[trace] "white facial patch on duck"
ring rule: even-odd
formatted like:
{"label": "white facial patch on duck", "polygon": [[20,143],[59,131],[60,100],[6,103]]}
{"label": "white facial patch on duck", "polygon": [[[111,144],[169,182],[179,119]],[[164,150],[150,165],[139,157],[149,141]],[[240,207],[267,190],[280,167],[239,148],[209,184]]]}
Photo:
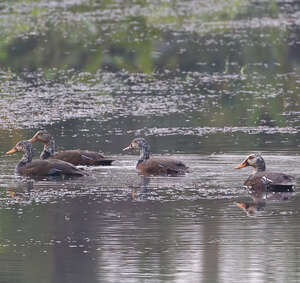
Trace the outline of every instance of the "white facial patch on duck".
{"label": "white facial patch on duck", "polygon": [[246,160],[246,161],[250,166],[254,166],[256,163],[256,156],[253,154],[252,154],[248,156]]}

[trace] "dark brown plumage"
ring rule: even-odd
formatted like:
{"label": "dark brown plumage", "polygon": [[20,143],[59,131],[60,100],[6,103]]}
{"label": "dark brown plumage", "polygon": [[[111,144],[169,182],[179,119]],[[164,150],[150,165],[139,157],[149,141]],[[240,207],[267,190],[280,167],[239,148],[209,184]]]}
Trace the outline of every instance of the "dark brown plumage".
{"label": "dark brown plumage", "polygon": [[249,176],[247,180],[244,183],[245,187],[251,189],[262,190],[266,188],[270,190],[279,191],[293,191],[293,186],[294,188],[295,182],[294,177],[283,173],[271,172],[266,171],[265,162],[261,155],[257,154],[251,154],[240,164],[235,168],[238,169],[248,166],[253,166],[254,170],[253,174]]}
{"label": "dark brown plumage", "polygon": [[29,141],[32,143],[38,141],[42,142],[44,145],[44,149],[40,156],[42,160],[46,159],[50,159],[52,158],[62,160],[70,163],[76,166],[79,165],[96,166],[101,165],[105,166],[106,165],[110,165],[114,160],[105,158],[101,153],[92,151],[76,149],[77,150],[68,150],[55,153],[55,142],[53,137],[46,131],[40,129]]}
{"label": "dark brown plumage", "polygon": [[28,141],[21,141],[14,146],[11,150],[6,153],[11,154],[17,152],[23,152],[24,154],[22,159],[18,163],[16,167],[16,172],[21,175],[34,176],[42,176],[63,175],[71,175],[82,176],[87,175],[83,171],[77,168],[71,164],[63,161],[54,159],[48,160],[32,160],[33,154],[32,144]]}
{"label": "dark brown plumage", "polygon": [[182,175],[188,172],[188,168],[184,163],[179,160],[171,158],[165,157],[156,157],[150,158],[150,145],[145,139],[141,138],[135,138],[128,147],[124,148],[123,150],[135,149],[139,149],[141,154],[136,167],[140,173],[147,175]]}
{"label": "dark brown plumage", "polygon": [[97,152],[90,151],[77,149],[78,150],[68,150],[55,153],[50,159],[52,158],[62,160],[70,163],[76,166],[79,165],[95,166],[99,165],[106,166],[110,165],[114,161],[110,159],[107,159],[101,154]]}

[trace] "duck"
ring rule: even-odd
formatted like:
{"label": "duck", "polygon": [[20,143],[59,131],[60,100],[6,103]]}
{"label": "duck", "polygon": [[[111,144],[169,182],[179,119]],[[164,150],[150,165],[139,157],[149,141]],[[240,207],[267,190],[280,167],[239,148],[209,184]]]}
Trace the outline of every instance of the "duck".
{"label": "duck", "polygon": [[54,159],[46,160],[33,160],[33,148],[32,143],[27,140],[24,140],[19,142],[10,150],[5,154],[9,155],[18,152],[23,152],[23,158],[17,163],[16,167],[16,171],[19,175],[34,176],[49,176],[58,175],[79,176],[83,176],[88,175],[73,165],[64,161]]}
{"label": "duck", "polygon": [[273,172],[266,171],[266,165],[264,160],[261,154],[255,153],[257,154],[251,154],[247,156],[245,160],[237,166],[236,165],[235,169],[240,169],[249,166],[253,167],[253,172],[244,183],[244,187],[248,189],[257,190],[263,190],[267,188],[270,191],[275,191],[279,192],[292,191],[294,190],[295,181],[294,177],[283,173]]}
{"label": "duck", "polygon": [[92,166],[96,166],[100,165],[105,166],[111,165],[114,160],[105,158],[101,153],[92,151],[76,149],[74,150],[68,150],[62,151],[55,153],[55,141],[53,137],[45,130],[38,130],[35,134],[29,141],[33,143],[37,141],[44,143],[44,148],[40,156],[40,160],[50,159],[52,158],[65,161],[70,163],[76,166],[81,165]]}
{"label": "duck", "polygon": [[140,174],[147,175],[183,175],[188,171],[188,167],[181,161],[173,158],[165,157],[150,157],[150,144],[143,138],[134,138],[131,142],[127,147],[122,150],[125,151],[134,149],[136,150],[140,150],[140,157],[137,163],[136,167]]}

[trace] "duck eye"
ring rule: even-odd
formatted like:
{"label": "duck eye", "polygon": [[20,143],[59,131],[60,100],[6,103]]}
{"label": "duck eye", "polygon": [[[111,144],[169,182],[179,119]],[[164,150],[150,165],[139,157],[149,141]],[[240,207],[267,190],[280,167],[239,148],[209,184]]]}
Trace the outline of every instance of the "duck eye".
{"label": "duck eye", "polygon": [[252,160],[253,158],[254,160],[254,156],[249,156],[248,159]]}

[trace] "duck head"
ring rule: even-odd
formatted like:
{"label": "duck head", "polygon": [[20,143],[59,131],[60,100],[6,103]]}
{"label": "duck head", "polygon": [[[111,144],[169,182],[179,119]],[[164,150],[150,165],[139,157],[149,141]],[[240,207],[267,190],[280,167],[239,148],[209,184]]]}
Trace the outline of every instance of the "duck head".
{"label": "duck head", "polygon": [[33,153],[33,150],[32,145],[29,141],[25,140],[23,141],[21,141],[16,144],[13,148],[6,153],[7,155],[12,154],[18,152],[29,153]]}
{"label": "duck head", "polygon": [[129,146],[123,149],[123,151],[129,150],[133,149],[140,150],[140,157],[138,161],[137,166],[144,161],[150,158],[150,146],[148,142],[143,138],[136,138],[134,139],[133,139]]}
{"label": "duck head", "polygon": [[244,167],[249,166],[253,167],[255,172],[260,171],[265,171],[265,162],[261,155],[259,154],[250,154],[244,161],[237,166],[236,165],[235,169],[239,169]]}
{"label": "duck head", "polygon": [[143,149],[147,149],[145,150],[150,151],[150,146],[148,142],[143,138],[137,138],[133,139],[129,146],[123,149],[123,151],[135,149],[137,150],[140,149],[140,150]]}
{"label": "duck head", "polygon": [[28,141],[26,140],[18,142],[18,143],[10,150],[5,154],[12,154],[18,152],[23,152],[24,154],[23,158],[20,162],[20,164],[25,164],[32,161],[33,155],[33,149],[32,144]]}
{"label": "duck head", "polygon": [[39,130],[30,140],[29,138],[29,142],[34,143],[34,142],[39,141],[45,144],[46,144],[47,142],[48,144],[51,139],[51,135],[45,130]]}

